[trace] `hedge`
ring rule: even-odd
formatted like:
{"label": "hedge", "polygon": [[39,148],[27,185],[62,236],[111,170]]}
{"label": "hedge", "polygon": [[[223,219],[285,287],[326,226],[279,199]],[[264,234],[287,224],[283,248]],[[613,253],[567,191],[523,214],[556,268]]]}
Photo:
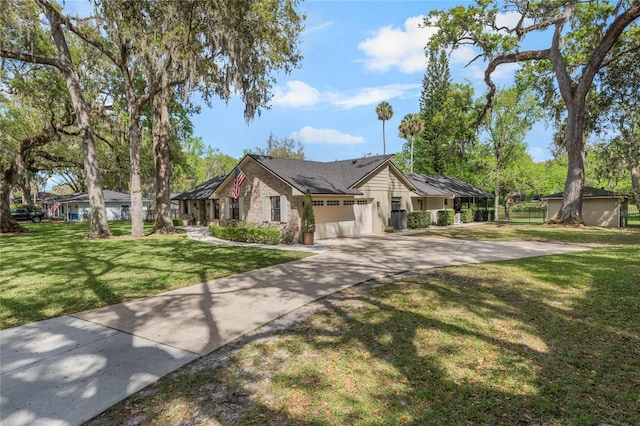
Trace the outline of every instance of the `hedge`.
{"label": "hedge", "polygon": [[281,237],[281,231],[278,229],[262,228],[242,226],[233,227],[217,226],[210,226],[209,230],[212,236],[226,240],[251,243],[270,244],[275,245],[279,244]]}
{"label": "hedge", "polygon": [[476,210],[474,213],[474,221],[479,222],[485,222],[489,221],[490,222],[494,221],[494,211],[492,210]]}
{"label": "hedge", "polygon": [[417,229],[426,228],[430,226],[431,218],[431,211],[413,211],[412,212],[408,212],[407,217],[407,225],[409,229]]}
{"label": "hedge", "polygon": [[440,226],[444,226],[451,225],[454,223],[455,217],[455,212],[452,210],[438,210],[437,213],[437,225]]}
{"label": "hedge", "polygon": [[460,214],[460,218],[463,223],[469,223],[474,221],[474,213],[472,209],[462,209]]}
{"label": "hedge", "polygon": [[183,226],[183,219],[179,219],[175,218],[173,219],[172,219],[174,227],[175,226]]}

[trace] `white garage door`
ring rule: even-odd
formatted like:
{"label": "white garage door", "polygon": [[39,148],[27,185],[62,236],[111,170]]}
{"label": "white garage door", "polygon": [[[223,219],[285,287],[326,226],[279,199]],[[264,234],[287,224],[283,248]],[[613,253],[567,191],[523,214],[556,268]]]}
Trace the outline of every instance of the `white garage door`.
{"label": "white garage door", "polygon": [[[361,201],[362,204],[358,204],[353,200],[324,200],[323,206],[314,205],[314,211],[316,219],[316,238],[321,239],[341,237],[365,234],[370,234],[372,231],[372,206],[371,202],[365,201]],[[339,205],[335,204],[339,201]]]}

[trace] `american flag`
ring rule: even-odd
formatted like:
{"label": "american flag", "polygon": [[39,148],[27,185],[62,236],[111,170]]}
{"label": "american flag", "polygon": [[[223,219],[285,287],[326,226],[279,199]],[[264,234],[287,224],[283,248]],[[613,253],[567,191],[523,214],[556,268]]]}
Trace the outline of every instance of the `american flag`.
{"label": "american flag", "polygon": [[235,176],[233,186],[233,198],[234,200],[239,198],[239,193],[240,187],[246,178],[246,176],[236,165],[235,172]]}
{"label": "american flag", "polygon": [[58,208],[60,207],[60,203],[56,200],[53,200],[52,206],[51,213],[55,213]]}

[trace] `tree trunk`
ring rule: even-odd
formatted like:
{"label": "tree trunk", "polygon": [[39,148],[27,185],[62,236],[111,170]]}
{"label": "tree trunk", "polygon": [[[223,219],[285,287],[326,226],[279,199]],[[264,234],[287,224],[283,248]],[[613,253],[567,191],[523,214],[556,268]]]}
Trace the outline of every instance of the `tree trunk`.
{"label": "tree trunk", "polygon": [[640,137],[638,137],[638,130],[636,127],[636,122],[632,120],[632,124],[629,129],[620,128],[621,132],[625,140],[626,146],[626,151],[628,167],[630,172],[631,179],[632,201],[640,210],[640,187],[639,189],[640,172],[638,168],[638,161],[640,158]]}
{"label": "tree trunk", "polygon": [[10,197],[11,191],[17,181],[18,173],[18,168],[16,162],[14,161],[9,164],[2,166],[0,178],[0,233],[26,232],[27,230],[11,217],[10,206]]}
{"label": "tree trunk", "polygon": [[496,181],[496,186],[494,194],[495,199],[494,204],[494,222],[498,222],[499,220],[499,193],[500,195],[499,188],[499,181]]}
{"label": "tree trunk", "polygon": [[632,189],[632,196],[634,204],[640,209],[640,188],[639,190],[640,173],[637,165],[633,162],[631,157],[629,163],[629,168],[631,177]]}
{"label": "tree trunk", "polygon": [[139,123],[140,121],[140,115],[134,102],[129,102],[129,113],[130,117],[129,126],[130,162],[130,172],[131,220],[131,236],[135,238],[139,238],[144,236],[144,224],[141,182],[140,159],[140,141],[141,135]]}
{"label": "tree trunk", "polygon": [[90,230],[87,238],[102,238],[111,236],[107,219],[104,197],[101,185],[101,179],[94,138],[89,117],[89,109],[82,95],[80,84],[73,68],[71,57],[62,28],[62,24],[57,13],[47,1],[39,0],[39,4],[43,10],[50,24],[52,35],[60,56],[59,61],[60,69],[70,94],[82,142],[84,164],[90,207]]}
{"label": "tree trunk", "polygon": [[169,107],[171,100],[169,89],[164,81],[161,89],[152,99],[153,119],[153,142],[155,162],[156,210],[156,216],[154,229],[154,233],[166,234],[175,232],[175,227],[170,216],[171,201],[170,196],[171,192],[170,183],[171,168],[170,147],[170,112]]}
{"label": "tree trunk", "polygon": [[415,136],[412,136],[411,139],[411,150],[410,157],[411,155],[410,162],[410,172],[413,173],[414,171],[414,142]]}
{"label": "tree trunk", "polygon": [[22,204],[35,205],[35,201],[33,195],[32,190],[29,179],[26,175],[23,175],[16,184],[20,188],[22,199]]}
{"label": "tree trunk", "polygon": [[383,134],[383,155],[386,155],[386,145],[385,128],[385,120],[382,120]]}
{"label": "tree trunk", "polygon": [[568,171],[563,196],[563,200],[562,205],[557,215],[549,222],[554,223],[572,224],[577,225],[583,223],[582,216],[582,199],[585,176],[585,146],[583,137],[584,121],[584,101],[579,99],[575,99],[572,103],[567,104],[568,115],[567,120],[566,136],[568,161]]}

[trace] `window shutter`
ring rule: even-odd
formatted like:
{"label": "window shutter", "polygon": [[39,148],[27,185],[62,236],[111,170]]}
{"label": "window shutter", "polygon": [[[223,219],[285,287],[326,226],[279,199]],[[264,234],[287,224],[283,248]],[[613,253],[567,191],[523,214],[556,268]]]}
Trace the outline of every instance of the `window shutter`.
{"label": "window shutter", "polygon": [[244,220],[244,197],[239,197],[238,201],[239,209],[239,218],[240,220]]}
{"label": "window shutter", "polygon": [[287,217],[287,211],[288,213],[287,206],[287,197],[285,196],[281,196],[280,199],[281,218],[281,222],[285,223],[288,222]]}
{"label": "window shutter", "polygon": [[270,217],[269,212],[269,197],[265,196],[264,198],[263,196],[263,221],[265,222],[269,222]]}
{"label": "window shutter", "polygon": [[231,219],[231,210],[232,200],[229,196],[228,198],[227,196],[225,204],[225,208],[224,212],[225,216],[224,219],[227,220]]}

